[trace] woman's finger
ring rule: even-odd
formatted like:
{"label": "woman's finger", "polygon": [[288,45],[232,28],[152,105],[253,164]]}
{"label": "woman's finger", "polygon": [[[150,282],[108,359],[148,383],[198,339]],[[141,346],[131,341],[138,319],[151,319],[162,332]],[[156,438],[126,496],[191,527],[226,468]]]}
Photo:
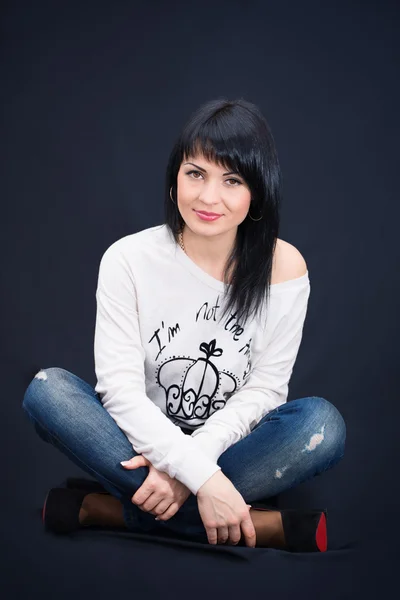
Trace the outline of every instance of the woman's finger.
{"label": "woman's finger", "polygon": [[217,544],[218,540],[218,529],[215,527],[206,527],[206,531],[208,539],[209,544],[213,544],[213,545]]}
{"label": "woman's finger", "polygon": [[229,527],[229,543],[233,545],[235,545],[240,542],[241,536],[241,530],[239,525],[233,525]]}
{"label": "woman's finger", "polygon": [[222,526],[218,528],[218,544],[223,544],[227,542],[229,538],[229,528],[226,524],[226,526]]}
{"label": "woman's finger", "polygon": [[157,517],[156,516],[156,520],[166,521],[176,514],[178,512],[179,508],[179,504],[175,502],[170,505],[166,511]]}
{"label": "woman's finger", "polygon": [[[162,499],[153,492],[148,497],[139,507],[140,508],[145,512],[150,512],[155,511],[158,506],[163,499]],[[167,504],[168,508],[169,504]]]}
{"label": "woman's finger", "polygon": [[255,548],[256,544],[256,534],[254,526],[250,514],[250,515],[241,522],[241,529],[242,529],[246,546]]}
{"label": "woman's finger", "polygon": [[168,499],[164,498],[160,500],[160,502],[153,508],[154,516],[157,517],[164,516],[173,504],[173,503],[172,499]]}

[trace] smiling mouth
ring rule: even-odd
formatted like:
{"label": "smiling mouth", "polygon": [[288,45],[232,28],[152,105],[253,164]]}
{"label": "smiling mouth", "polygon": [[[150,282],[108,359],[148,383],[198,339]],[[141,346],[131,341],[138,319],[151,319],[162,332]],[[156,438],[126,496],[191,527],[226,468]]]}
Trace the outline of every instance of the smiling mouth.
{"label": "smiling mouth", "polygon": [[213,213],[209,213],[204,211],[199,211],[195,209],[194,208],[195,212],[206,215],[207,216],[222,216],[222,214]]}

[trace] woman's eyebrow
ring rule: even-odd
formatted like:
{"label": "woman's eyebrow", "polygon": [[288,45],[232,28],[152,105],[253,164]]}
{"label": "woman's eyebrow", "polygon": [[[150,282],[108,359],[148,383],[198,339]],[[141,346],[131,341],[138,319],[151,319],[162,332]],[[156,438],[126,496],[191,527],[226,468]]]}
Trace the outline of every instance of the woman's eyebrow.
{"label": "woman's eyebrow", "polygon": [[[201,171],[206,172],[206,170],[195,164],[190,162],[183,163],[186,165],[186,164],[190,164],[194,166]],[[223,176],[230,175],[230,174],[234,174],[238,175],[240,174],[234,171],[230,171],[230,172],[223,173]]]}

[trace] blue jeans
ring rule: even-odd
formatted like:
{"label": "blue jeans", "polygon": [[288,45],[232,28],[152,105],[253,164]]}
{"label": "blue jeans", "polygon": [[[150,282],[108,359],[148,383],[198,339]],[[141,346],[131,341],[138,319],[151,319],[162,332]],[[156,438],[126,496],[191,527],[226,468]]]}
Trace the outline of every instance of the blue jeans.
{"label": "blue jeans", "polygon": [[[149,532],[164,535],[169,532],[200,542],[208,543],[207,535],[198,510],[197,499],[192,493],[175,515],[166,521],[155,521],[155,516],[132,503],[131,499],[147,477],[150,469],[146,466],[131,470],[124,469],[119,462],[137,455],[127,437],[102,405],[99,396],[92,386],[74,374],[62,368],[54,367],[39,371],[26,389],[22,406],[41,438],[57,448],[79,467],[95,478],[105,489],[122,502],[125,522],[128,529],[138,533]],[[333,404],[321,397],[304,397],[281,405],[264,416],[247,436],[227,449],[217,460],[222,471],[249,504],[272,497],[333,467],[344,455],[346,428],[343,417]]]}

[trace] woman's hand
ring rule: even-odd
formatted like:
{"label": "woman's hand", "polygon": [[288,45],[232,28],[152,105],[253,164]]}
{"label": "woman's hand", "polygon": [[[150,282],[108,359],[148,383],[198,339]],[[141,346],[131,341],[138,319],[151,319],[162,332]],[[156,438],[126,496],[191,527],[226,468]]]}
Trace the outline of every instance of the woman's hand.
{"label": "woman's hand", "polygon": [[167,473],[158,470],[142,455],[138,455],[121,465],[128,469],[133,469],[144,466],[149,466],[149,474],[139,489],[137,490],[132,498],[132,502],[138,506],[142,510],[158,516],[158,520],[166,521],[176,514],[180,508],[189,496],[191,492],[183,483],[176,479],[172,479]]}
{"label": "woman's hand", "polygon": [[240,541],[242,532],[246,546],[255,547],[256,543],[256,532],[249,511],[250,505],[247,505],[242,496],[227,477],[219,470],[210,477],[200,488],[197,493],[198,507],[200,515],[207,533],[209,544],[221,544],[226,543],[235,545]]}

